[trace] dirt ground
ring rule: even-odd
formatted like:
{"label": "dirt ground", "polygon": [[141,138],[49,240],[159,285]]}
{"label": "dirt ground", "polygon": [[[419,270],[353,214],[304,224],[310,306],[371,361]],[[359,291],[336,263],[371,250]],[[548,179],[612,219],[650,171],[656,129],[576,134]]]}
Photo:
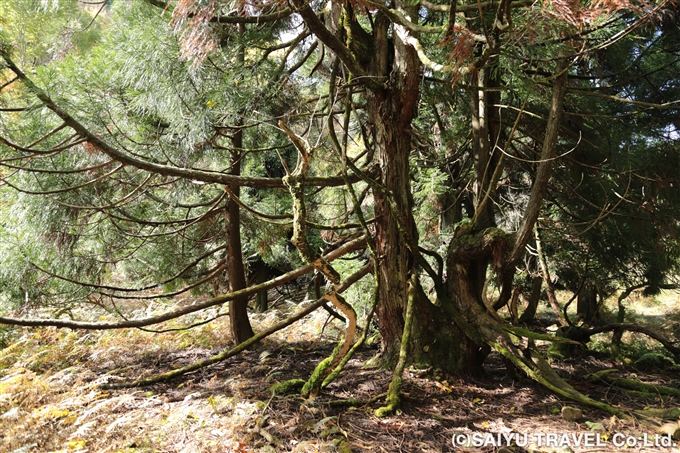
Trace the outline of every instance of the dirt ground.
{"label": "dirt ground", "polygon": [[[680,452],[677,447],[663,445],[654,437],[657,421],[625,420],[565,401],[529,380],[512,380],[499,356],[489,356],[483,377],[463,379],[430,370],[408,369],[405,374],[401,412],[388,418],[376,418],[372,412],[383,403],[392,372],[365,365],[378,351],[369,347],[362,349],[336,381],[312,401],[293,395],[272,395],[269,388],[277,382],[308,377],[316,364],[328,355],[333,345],[328,336],[318,336],[325,318],[317,313],[301,323],[297,330],[272,337],[257,348],[220,363],[166,383],[136,389],[102,390],[99,384],[132,379],[173,369],[222,351],[222,347],[212,346],[224,340],[224,326],[205,327],[191,333],[153,335],[136,331],[85,334],[53,329],[21,330],[11,345],[0,350],[0,452],[342,452],[632,452]],[[632,394],[586,376],[601,370],[619,368],[619,376],[680,388],[680,368],[675,365],[653,370],[614,362],[604,352],[581,352],[571,359],[552,364],[577,389],[594,398],[627,409],[680,407],[676,397]],[[565,421],[560,412],[564,406],[580,407],[584,415],[577,421]],[[270,314],[254,321],[266,325]],[[295,342],[293,337],[313,338]]]}

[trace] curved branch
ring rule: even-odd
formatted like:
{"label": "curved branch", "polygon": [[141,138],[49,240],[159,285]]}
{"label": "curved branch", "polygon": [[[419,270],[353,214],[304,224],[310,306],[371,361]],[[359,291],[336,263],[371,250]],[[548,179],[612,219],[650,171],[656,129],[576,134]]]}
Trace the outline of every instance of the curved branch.
{"label": "curved branch", "polygon": [[[237,354],[270,335],[290,325],[316,310],[328,301],[323,296],[312,303],[312,304],[281,322],[267,329],[260,332],[244,342],[232,348],[221,353],[208,358],[174,370],[165,373],[131,382],[112,384],[105,384],[101,387],[110,389],[117,388],[137,387],[156,383],[168,380],[227,359]],[[336,292],[343,292],[364,275],[369,274],[371,266],[367,264],[349,278],[335,289]]]}
{"label": "curved branch", "polygon": [[680,356],[680,348],[675,346],[674,342],[659,333],[644,327],[633,324],[625,324],[616,323],[590,329],[586,331],[587,335],[594,335],[600,333],[619,330],[624,331],[637,332],[646,335],[662,344],[669,352],[676,356]]}
{"label": "curved branch", "polygon": [[[219,305],[239,297],[249,296],[282,285],[314,270],[314,266],[306,265],[261,284],[251,286],[242,290],[231,292],[188,307],[185,307],[152,317],[121,322],[82,322],[63,319],[38,319],[22,318],[0,317],[0,324],[26,326],[52,326],[62,328],[93,330],[104,330],[124,328],[142,327],[170,320],[214,306]],[[365,245],[366,238],[362,237],[347,243],[326,255],[324,259],[331,261]]]}
{"label": "curved branch", "polygon": [[[480,9],[484,10],[498,6],[498,2],[494,1],[489,1],[487,2],[478,2],[465,5],[457,5],[455,10],[459,13],[470,12],[476,12]],[[452,7],[448,4],[437,4],[433,3],[428,0],[421,0],[420,3],[426,8],[432,11],[449,12]],[[514,8],[517,7],[530,6],[534,3],[531,1],[521,0],[519,1],[514,1],[510,3],[510,7]]]}
{"label": "curved branch", "polygon": [[311,32],[315,34],[318,39],[334,52],[336,56],[340,59],[354,76],[354,80],[359,79],[365,86],[373,91],[378,91],[383,90],[382,81],[375,77],[369,76],[350,50],[343,42],[324,25],[311,7],[303,0],[291,0],[297,12],[302,18]]}
{"label": "curved branch", "polygon": [[569,64],[565,56],[558,62],[556,78],[553,87],[553,93],[541,156],[540,163],[536,173],[536,177],[522,223],[517,232],[512,251],[507,260],[507,266],[513,266],[523,256],[526,246],[532,235],[534,225],[538,218],[548,186],[553,162],[552,158],[555,154],[563,108],[564,99],[566,91],[566,83]]}
{"label": "curved branch", "polygon": [[[8,68],[25,84],[28,89],[36,95],[43,105],[60,117],[65,123],[83,138],[105,154],[121,163],[156,173],[207,182],[254,187],[284,188],[281,178],[251,177],[230,175],[222,172],[184,168],[151,162],[140,158],[120,150],[101,139],[54,102],[51,98],[17,67],[5,49],[0,49],[0,56],[5,62]],[[306,181],[308,185],[317,186],[337,186],[346,184],[342,177],[309,177]],[[318,23],[323,27],[319,20],[308,5],[307,7]],[[366,85],[378,85],[372,78]],[[335,36],[331,35],[333,39],[338,40]],[[329,30],[324,28],[329,35]]]}
{"label": "curved branch", "polygon": [[386,17],[396,24],[401,25],[413,32],[420,33],[442,33],[443,31],[442,27],[436,26],[432,26],[420,25],[411,21],[410,19],[405,16],[403,12],[398,9],[393,9],[389,7],[384,3],[370,1],[366,0],[367,4],[378,9],[385,14]]}
{"label": "curved branch", "polygon": [[313,155],[314,149],[306,146],[304,139],[293,132],[280,120],[279,125],[285,132],[298,150],[298,162],[294,171],[284,178],[284,183],[288,186],[293,202],[293,210],[294,214],[292,243],[296,246],[302,259],[311,265],[331,283],[333,289],[322,297],[332,303],[336,309],[345,316],[345,328],[344,337],[328,359],[321,362],[305,385],[302,390],[303,395],[316,395],[320,389],[322,383],[321,376],[328,369],[332,370],[350,349],[356,332],[357,322],[356,314],[352,306],[339,294],[338,289],[341,282],[340,274],[335,270],[329,262],[313,251],[307,240],[306,207],[304,188],[304,180]]}
{"label": "curved branch", "polygon": [[[259,24],[269,22],[273,22],[290,16],[294,12],[289,8],[285,8],[277,12],[267,14],[242,16],[236,15],[230,15],[222,16],[218,15],[211,18],[209,22],[228,24]],[[161,0],[145,0],[151,5],[165,10],[170,7],[169,3]]]}
{"label": "curved branch", "polygon": [[284,8],[284,9],[275,13],[258,15],[240,16],[216,16],[211,19],[210,22],[233,24],[259,24],[268,22],[272,22],[289,17],[294,12],[289,8]]}

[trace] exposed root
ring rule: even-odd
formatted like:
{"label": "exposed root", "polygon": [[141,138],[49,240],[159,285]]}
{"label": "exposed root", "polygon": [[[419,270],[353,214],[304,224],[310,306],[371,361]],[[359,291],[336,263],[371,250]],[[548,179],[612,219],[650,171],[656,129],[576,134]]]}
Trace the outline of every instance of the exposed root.
{"label": "exposed root", "polygon": [[325,404],[333,407],[344,406],[354,407],[365,406],[372,404],[382,398],[387,396],[387,393],[381,393],[367,400],[359,400],[352,398],[340,400],[333,400],[329,401]]}
{"label": "exposed root", "polygon": [[670,387],[659,385],[647,384],[636,380],[611,376],[619,370],[613,369],[601,371],[590,376],[591,379],[596,380],[600,380],[608,384],[612,384],[624,389],[628,389],[655,395],[665,395],[669,396],[680,397],[680,390]]}
{"label": "exposed root", "polygon": [[325,295],[326,299],[332,302],[336,308],[344,314],[346,319],[346,323],[344,337],[340,348],[335,356],[334,360],[329,365],[330,368],[335,368],[342,359],[347,355],[349,351],[356,333],[357,325],[356,313],[351,305],[345,301],[343,297],[335,292]]}
{"label": "exposed root", "polygon": [[540,353],[534,350],[529,350],[527,354],[522,354],[505,335],[496,341],[487,341],[493,348],[526,374],[529,377],[547,388],[557,394],[575,402],[593,407],[604,411],[622,418],[629,418],[630,416],[625,412],[606,403],[597,401],[583,394],[575,389],[560,377]]}
{"label": "exposed root", "polygon": [[286,381],[280,382],[273,385],[268,390],[274,395],[283,395],[292,393],[297,391],[302,388],[305,383],[305,381],[301,379],[294,379]]}
{"label": "exposed root", "polygon": [[344,342],[341,341],[331,354],[330,356],[323,360],[318,364],[301,390],[301,395],[304,397],[316,397],[320,391],[326,372],[331,366],[332,362],[336,359],[338,349]]}
{"label": "exposed root", "polygon": [[565,337],[548,335],[532,331],[531,330],[515,326],[503,326],[504,330],[517,336],[531,339],[536,340],[540,340],[547,341],[555,343],[562,343],[566,344],[579,345],[579,342]]}
{"label": "exposed root", "polygon": [[649,409],[634,411],[634,414],[644,418],[652,419],[673,420],[677,420],[680,416],[680,408],[671,408],[667,409]]}

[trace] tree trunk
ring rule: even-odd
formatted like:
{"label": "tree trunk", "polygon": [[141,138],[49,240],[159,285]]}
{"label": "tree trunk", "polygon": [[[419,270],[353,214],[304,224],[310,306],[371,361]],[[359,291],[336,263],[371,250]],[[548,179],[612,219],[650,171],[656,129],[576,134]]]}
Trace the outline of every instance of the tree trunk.
{"label": "tree trunk", "polygon": [[577,302],[577,315],[587,324],[592,324],[597,320],[598,314],[598,303],[596,287],[591,282],[586,282],[578,293]]}
{"label": "tree trunk", "polygon": [[[247,287],[247,282],[242,251],[240,228],[240,216],[239,207],[235,200],[229,198],[226,206],[225,225],[227,240],[227,270],[230,293]],[[254,335],[247,313],[248,297],[244,295],[229,302],[230,324],[230,329],[233,341],[239,344],[245,341]],[[229,173],[233,175],[241,175],[241,154],[239,150],[243,148],[243,131],[241,127],[244,123],[240,114],[235,123],[236,128],[232,136],[231,167]],[[240,194],[240,185],[232,184],[229,188],[237,198]],[[237,56],[238,60],[244,61],[244,49],[240,48]],[[245,30],[244,24],[238,24],[239,34],[243,34]]]}
{"label": "tree trunk", "polygon": [[[227,203],[225,217],[225,227],[227,238],[227,270],[230,293],[247,287],[247,282],[242,251],[240,228],[240,217],[239,206],[233,199],[229,198]],[[230,327],[232,340],[238,344],[245,341],[254,335],[247,313],[248,297],[244,296],[229,301]],[[243,132],[241,127],[244,123],[240,114],[235,123],[236,128],[232,136],[231,167],[229,173],[233,175],[241,175],[241,154],[239,150],[243,148]],[[232,184],[229,188],[237,198],[240,194],[240,185]],[[240,48],[237,55],[238,61],[244,61],[244,49]],[[243,34],[245,30],[244,24],[238,24],[239,34]]]}
{"label": "tree trunk", "polygon": [[[514,361],[522,361],[509,337],[500,327],[503,323],[493,308],[486,306],[482,294],[489,264],[504,281],[503,295],[509,298],[515,265],[523,255],[546,191],[558,134],[566,82],[565,60],[558,65],[559,75],[556,79],[541,159],[525,218],[517,235],[509,235],[494,227],[494,189],[502,170],[502,156],[492,152],[502,135],[501,124],[493,110],[498,100],[498,92],[488,96],[487,90],[474,90],[473,100],[475,169],[474,228],[461,226],[449,247],[446,260],[447,278],[445,283],[431,271],[439,300],[434,304],[425,296],[416,278],[414,309],[409,362],[431,364],[448,371],[473,373],[479,371],[491,345],[511,355]],[[351,81],[365,84],[367,91],[367,130],[371,133],[367,145],[374,153],[380,173],[380,188],[373,186],[375,213],[375,241],[378,270],[379,291],[376,315],[382,339],[383,358],[386,365],[396,365],[399,354],[407,304],[409,277],[427,267],[418,250],[418,234],[414,219],[410,181],[411,127],[420,97],[422,66],[415,47],[418,33],[390,20],[378,8],[373,16],[371,36],[359,26],[349,4],[345,6],[343,33],[331,33],[308,5],[300,0],[293,0],[301,16],[311,31],[331,49],[357,79]],[[472,83],[483,87],[496,85],[498,81],[488,81],[493,61],[483,62],[481,56]],[[392,8],[409,21],[418,23],[418,8],[400,0],[394,0]]]}
{"label": "tree trunk", "polygon": [[[226,249],[227,257],[227,273],[230,293],[247,287],[241,244],[239,205],[230,198],[227,203],[225,215],[225,228],[227,245]],[[241,343],[254,335],[247,313],[248,297],[244,296],[229,301],[230,327],[232,339],[236,344]],[[235,150],[232,154],[232,167],[230,173],[236,175],[240,174],[240,155]],[[239,194],[239,186],[233,185],[229,188],[238,198]],[[241,145],[234,143],[234,148],[241,148]],[[239,130],[235,135],[241,135]],[[233,141],[237,142],[236,136]]]}
{"label": "tree trunk", "polygon": [[[260,258],[258,257],[254,265],[255,279],[255,284],[260,284],[266,282],[269,278],[267,266],[265,262]],[[259,313],[263,313],[268,310],[268,291],[264,290],[256,294],[256,309]]]}
{"label": "tree trunk", "polygon": [[[411,150],[410,128],[418,98],[419,62],[414,52],[410,50],[396,37],[393,43],[388,40],[389,20],[379,12],[375,20],[375,53],[371,63],[371,74],[379,77],[392,76],[388,86],[380,92],[372,92],[368,101],[368,114],[372,124],[375,153],[380,169],[381,183],[387,192],[375,191],[374,198],[376,225],[376,251],[381,260],[379,268],[380,290],[376,316],[382,339],[382,351],[386,364],[393,365],[397,361],[404,324],[404,312],[407,301],[407,283],[409,274],[413,271],[413,260],[400,231],[395,214],[400,216],[405,228],[417,239],[417,232],[412,214],[413,206],[410,187],[409,157]],[[388,197],[393,197],[395,213],[390,209]],[[394,62],[390,65],[389,54],[394,51]]]}
{"label": "tree trunk", "polygon": [[[493,328],[502,322],[493,308],[485,306],[482,295],[489,265],[503,278],[503,294],[509,297],[515,264],[521,257],[538,215],[547,186],[558,134],[566,83],[565,73],[561,73],[555,84],[542,154],[526,217],[517,235],[513,238],[494,227],[493,208],[494,186],[502,164],[492,151],[501,136],[500,125],[494,118],[493,102],[482,89],[473,91],[473,130],[475,162],[475,218],[468,227],[462,227],[450,245],[446,258],[447,282],[438,291],[440,297],[439,304],[433,304],[423,295],[417,296],[411,341],[411,358],[413,362],[426,362],[452,372],[477,373],[490,349],[486,341],[499,335]],[[417,237],[410,189],[409,156],[411,152],[410,127],[418,100],[421,66],[415,49],[406,44],[406,32],[395,24],[392,43],[388,38],[389,21],[378,12],[374,21],[374,47],[369,74],[386,81],[384,90],[370,90],[367,107],[373,134],[373,143],[385,192],[375,191],[376,240],[377,254],[380,258],[380,291],[377,312],[379,329],[382,335],[384,357],[390,365],[396,364],[404,323],[404,311],[407,299],[406,283],[410,273],[419,271],[415,264]],[[486,70],[480,70],[473,82],[485,87],[490,83]],[[405,16],[417,17],[417,10],[404,7]],[[389,57],[392,44],[394,50],[392,63]],[[565,67],[566,60],[558,65],[559,70]]]}
{"label": "tree trunk", "polygon": [[535,317],[540,297],[541,289],[542,288],[543,278],[539,276],[535,276],[533,280],[532,289],[530,297],[528,304],[526,308],[522,314],[519,320],[522,323],[529,323],[533,321]]}
{"label": "tree trunk", "polygon": [[[377,254],[380,258],[379,275],[379,297],[376,312],[376,318],[382,338],[382,358],[386,366],[394,366],[398,361],[408,298],[408,284],[410,275],[418,272],[411,248],[417,247],[418,233],[413,216],[413,201],[411,193],[409,158],[412,150],[411,139],[411,123],[414,118],[418,101],[421,77],[421,65],[415,49],[405,43],[404,38],[406,32],[397,25],[392,40],[388,39],[389,21],[379,12],[374,21],[374,52],[371,57],[370,74],[377,77],[384,77],[389,79],[384,89],[372,91],[368,100],[368,112],[376,158],[380,169],[380,183],[386,191],[374,190],[376,229],[375,240]],[[445,368],[453,349],[449,346],[456,343],[452,320],[444,320],[442,310],[428,299],[418,284],[415,290],[414,311],[409,362],[440,365]],[[415,8],[405,7],[406,14],[417,17]]]}
{"label": "tree trunk", "polygon": [[534,230],[536,245],[536,251],[539,262],[544,283],[546,287],[546,291],[548,298],[548,302],[556,316],[559,324],[565,327],[569,325],[565,318],[565,317],[557,300],[552,284],[552,280],[550,274],[546,258],[542,248],[542,242],[537,224],[535,225]]}

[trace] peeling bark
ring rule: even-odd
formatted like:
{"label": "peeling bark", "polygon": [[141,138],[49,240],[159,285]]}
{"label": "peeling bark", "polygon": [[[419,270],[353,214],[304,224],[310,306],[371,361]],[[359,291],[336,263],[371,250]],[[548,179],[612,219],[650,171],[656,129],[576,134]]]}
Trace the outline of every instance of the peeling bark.
{"label": "peeling bark", "polygon": [[285,132],[298,150],[298,162],[295,169],[283,179],[285,185],[289,188],[293,201],[293,234],[291,241],[297,248],[302,259],[313,266],[317,272],[321,273],[331,285],[333,289],[328,292],[322,297],[333,304],[345,317],[345,330],[343,338],[331,355],[317,366],[302,390],[302,395],[314,397],[320,390],[328,371],[334,369],[350,349],[356,333],[356,314],[352,306],[338,293],[337,289],[341,283],[341,277],[331,264],[311,249],[307,239],[306,207],[304,190],[305,186],[304,182],[314,151],[305,141],[280,121],[279,125]]}

